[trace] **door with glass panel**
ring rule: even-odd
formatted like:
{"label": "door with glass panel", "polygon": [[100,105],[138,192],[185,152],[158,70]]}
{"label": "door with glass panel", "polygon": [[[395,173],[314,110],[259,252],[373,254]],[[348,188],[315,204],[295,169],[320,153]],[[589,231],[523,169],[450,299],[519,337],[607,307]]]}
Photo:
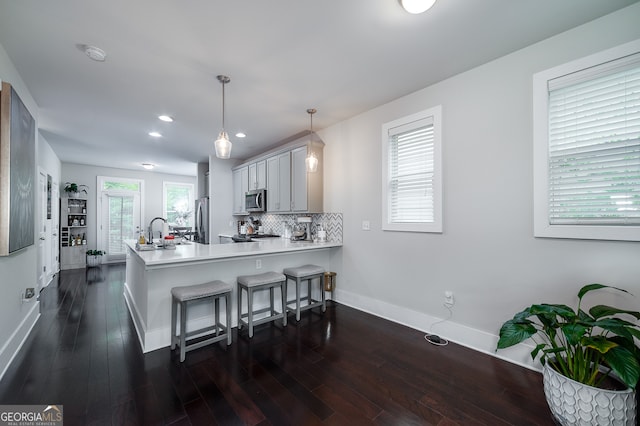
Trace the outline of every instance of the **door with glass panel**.
{"label": "door with glass panel", "polygon": [[140,198],[142,187],[141,181],[131,180],[102,178],[102,182],[98,182],[102,191],[100,197],[101,205],[99,212],[98,249],[105,251],[104,261],[107,263],[124,261],[126,257],[126,249],[125,240],[131,240],[137,238],[141,229],[141,220],[142,216]]}

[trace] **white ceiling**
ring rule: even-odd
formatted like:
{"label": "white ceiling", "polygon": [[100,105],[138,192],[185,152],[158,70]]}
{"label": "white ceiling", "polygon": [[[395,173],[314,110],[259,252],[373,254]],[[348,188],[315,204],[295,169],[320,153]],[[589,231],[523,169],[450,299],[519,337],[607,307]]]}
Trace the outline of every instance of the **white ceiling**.
{"label": "white ceiling", "polygon": [[[195,164],[214,152],[213,142],[221,128],[222,87],[215,76],[226,73],[232,80],[226,87],[226,128],[233,142],[232,160],[245,159],[309,129],[308,107],[318,108],[313,127],[317,131],[367,110],[631,4],[638,0],[439,0],[431,10],[421,15],[409,15],[393,0],[135,0],[84,1],[78,0],[0,0],[0,41],[39,106],[39,130],[62,161],[139,170],[141,162],[155,163],[159,172],[195,174]],[[106,62],[92,62],[76,45],[91,44],[106,50]],[[173,124],[161,123],[155,116],[165,113],[176,118]],[[155,129],[165,136],[155,140],[146,134]],[[244,140],[233,137],[238,130],[248,135]]]}

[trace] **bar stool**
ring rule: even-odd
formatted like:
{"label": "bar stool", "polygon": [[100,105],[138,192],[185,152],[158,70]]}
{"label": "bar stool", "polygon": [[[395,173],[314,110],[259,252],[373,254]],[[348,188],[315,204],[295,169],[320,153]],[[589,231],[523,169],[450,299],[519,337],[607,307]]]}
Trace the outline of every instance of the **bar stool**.
{"label": "bar stool", "polygon": [[[287,268],[282,271],[287,279],[288,286],[288,280],[292,280],[296,282],[296,299],[287,302],[288,310],[295,311],[296,315],[296,321],[300,321],[300,311],[310,309],[316,307],[322,307],[322,312],[326,312],[326,303],[324,289],[324,267],[309,264],[298,267]],[[312,298],[311,286],[312,280],[317,278],[319,279],[320,286],[321,300],[316,300]],[[303,281],[307,281],[308,285],[307,300],[307,304],[301,307],[300,292],[300,286]],[[291,308],[288,306],[295,303],[295,306]]]}
{"label": "bar stool", "polygon": [[[171,289],[172,299],[171,322],[171,350],[175,349],[177,343],[180,347],[180,362],[184,361],[186,352],[226,339],[229,346],[232,342],[231,325],[231,299],[232,285],[216,280],[211,282],[197,285],[175,287]],[[186,332],[187,310],[189,302],[202,301],[209,299],[214,300],[215,325],[188,332]],[[219,303],[220,299],[225,299],[226,323],[224,327],[220,322],[220,308]],[[210,338],[190,344],[188,338],[206,332],[210,332],[200,337],[214,335]],[[179,335],[177,335],[177,311],[180,306],[180,328]]]}
{"label": "bar stool", "polygon": [[[253,337],[253,332],[254,326],[267,322],[276,320],[282,318],[283,322],[283,326],[287,326],[286,303],[286,280],[284,274],[273,272],[266,272],[259,274],[238,276],[237,280],[238,288],[238,331],[244,325],[248,326],[249,338]],[[268,288],[270,295],[270,305],[262,309],[254,310],[253,302],[254,292],[259,291],[267,290]],[[274,305],[274,288],[280,287],[281,296],[282,312],[276,311]],[[242,297],[243,289],[247,294],[247,313],[242,315]],[[269,312],[268,316],[255,320],[254,315]]]}

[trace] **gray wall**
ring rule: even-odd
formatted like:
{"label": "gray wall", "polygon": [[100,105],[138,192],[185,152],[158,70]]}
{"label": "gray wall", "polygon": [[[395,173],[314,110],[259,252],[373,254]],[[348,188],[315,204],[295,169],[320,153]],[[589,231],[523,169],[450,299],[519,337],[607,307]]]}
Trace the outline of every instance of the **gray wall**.
{"label": "gray wall", "polygon": [[[12,255],[0,258],[0,343],[0,375],[3,374],[10,360],[32,326],[39,313],[39,307],[38,302],[21,303],[21,295],[26,287],[37,287],[37,251],[36,246],[32,245]],[[7,55],[4,49],[0,44],[0,80],[10,83],[14,88],[36,121],[36,129],[38,125],[38,113],[37,106]],[[34,176],[34,181],[37,182],[37,167]],[[36,238],[38,233],[34,222],[34,230]],[[38,146],[36,142],[36,158],[38,158]]]}
{"label": "gray wall", "polygon": [[[500,324],[527,305],[538,302],[559,302],[573,305],[578,288],[584,284],[598,282],[627,288],[640,298],[640,242],[626,242],[537,239],[533,237],[532,107],[532,77],[534,73],[640,37],[640,3],[506,56],[374,109],[320,132],[325,144],[325,211],[344,213],[343,268],[339,271],[336,296],[338,300],[425,331],[439,333],[463,344],[493,353]],[[443,234],[413,234],[381,231],[381,124],[436,105],[443,105],[444,230]],[[449,321],[432,325],[449,314],[443,306],[445,290],[453,291],[456,303]],[[521,348],[497,353],[520,363],[529,363],[529,354]],[[371,231],[361,231],[362,220],[371,220]],[[637,309],[640,299],[627,301]]]}

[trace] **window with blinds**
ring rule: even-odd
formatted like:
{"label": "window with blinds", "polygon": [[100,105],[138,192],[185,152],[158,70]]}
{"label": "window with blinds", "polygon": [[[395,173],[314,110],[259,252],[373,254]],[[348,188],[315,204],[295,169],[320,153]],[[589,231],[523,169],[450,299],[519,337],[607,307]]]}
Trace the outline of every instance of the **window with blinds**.
{"label": "window with blinds", "polygon": [[640,225],[640,55],[635,55],[608,64],[550,81],[549,86],[549,219],[551,224],[571,224]]}
{"label": "window with blinds", "polygon": [[534,78],[534,166],[535,236],[640,241],[640,43],[634,42],[537,74]]}
{"label": "window with blinds", "polygon": [[440,110],[439,108],[430,110],[383,125],[383,166],[385,171],[383,186],[384,201],[383,212],[383,229],[388,230],[434,232],[441,232],[440,213],[439,159],[438,132],[437,126]]}

